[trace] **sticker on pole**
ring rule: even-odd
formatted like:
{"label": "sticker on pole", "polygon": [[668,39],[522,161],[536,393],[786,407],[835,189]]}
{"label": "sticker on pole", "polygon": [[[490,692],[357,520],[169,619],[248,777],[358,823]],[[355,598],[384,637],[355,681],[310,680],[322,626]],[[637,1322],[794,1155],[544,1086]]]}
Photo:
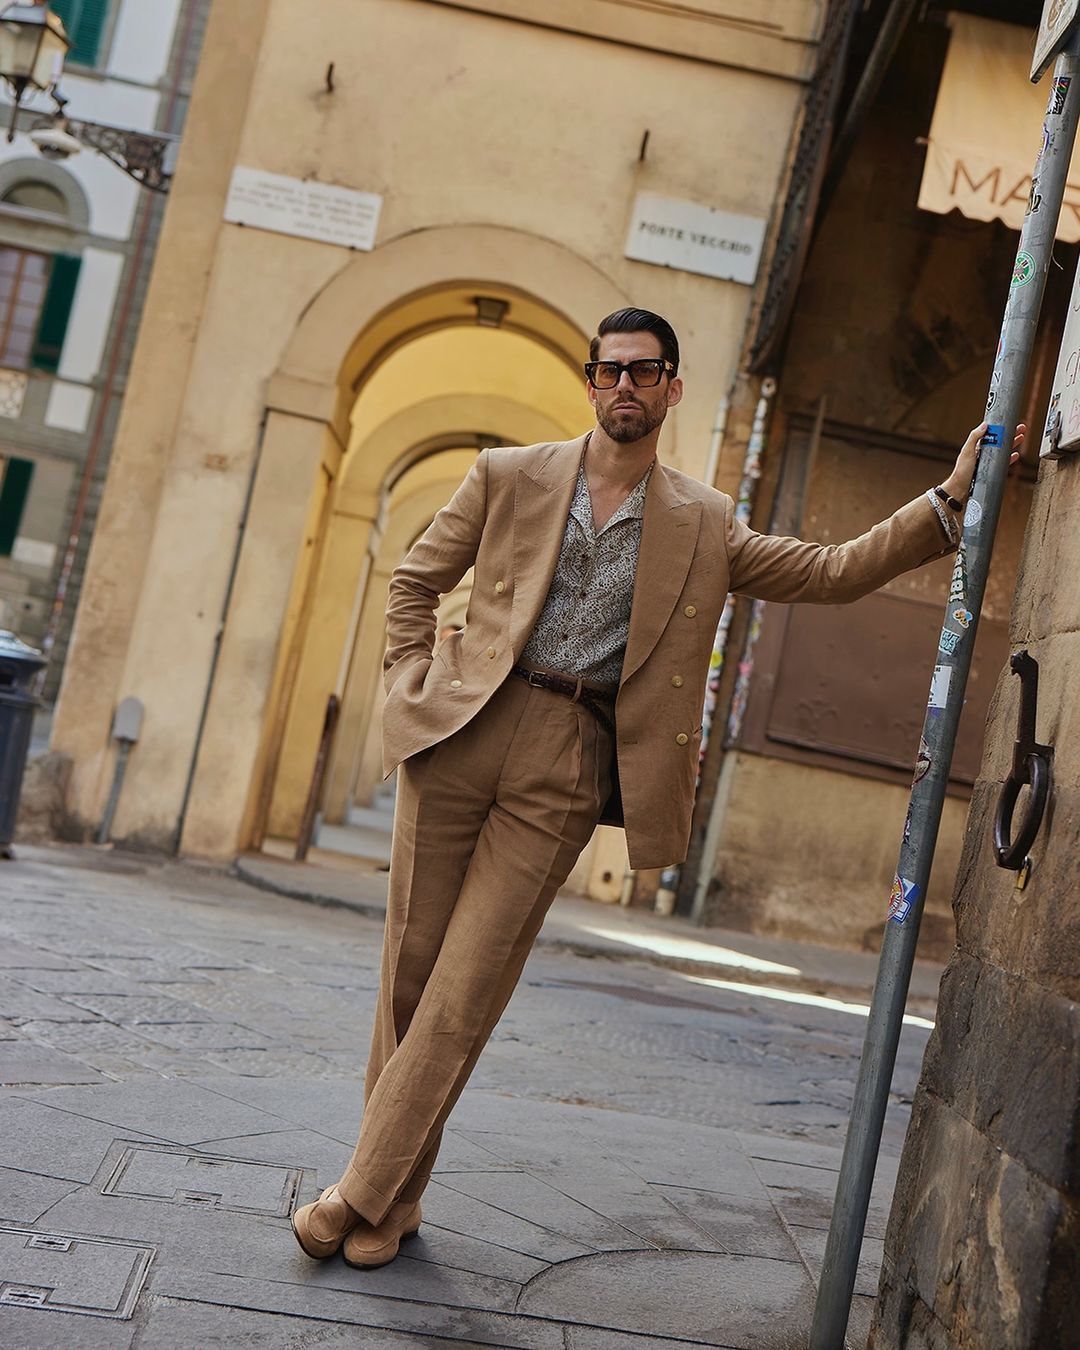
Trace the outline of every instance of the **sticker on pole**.
{"label": "sticker on pole", "polygon": [[888,910],[888,920],[901,925],[905,922],[919,896],[919,888],[917,884],[896,874],[892,885]]}
{"label": "sticker on pole", "polygon": [[1080,0],[1044,0],[1042,16],[1036,42],[1030,78],[1033,83],[1037,83],[1052,60],[1064,45],[1076,21],[1080,7]]}
{"label": "sticker on pole", "polygon": [[951,680],[952,668],[944,665],[935,666],[928,701],[928,709],[933,712],[938,712],[946,706],[947,699]]}

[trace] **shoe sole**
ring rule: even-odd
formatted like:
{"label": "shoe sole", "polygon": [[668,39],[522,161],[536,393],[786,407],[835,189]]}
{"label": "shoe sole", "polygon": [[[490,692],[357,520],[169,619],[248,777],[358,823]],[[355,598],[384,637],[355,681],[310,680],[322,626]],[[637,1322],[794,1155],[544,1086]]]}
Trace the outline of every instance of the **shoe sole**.
{"label": "shoe sole", "polygon": [[323,1253],[315,1254],[307,1248],[295,1224],[290,1223],[290,1228],[300,1248],[309,1259],[320,1261],[329,1259],[340,1251],[345,1241],[345,1236],[330,1250]]}
{"label": "shoe sole", "polygon": [[[361,1270],[370,1270],[379,1269],[391,1263],[396,1259],[398,1252],[396,1252],[385,1261],[370,1263],[353,1262],[343,1255],[343,1262],[351,1268]],[[419,1227],[409,1232],[402,1234],[399,1240],[399,1249],[401,1242],[414,1238],[419,1234]]]}

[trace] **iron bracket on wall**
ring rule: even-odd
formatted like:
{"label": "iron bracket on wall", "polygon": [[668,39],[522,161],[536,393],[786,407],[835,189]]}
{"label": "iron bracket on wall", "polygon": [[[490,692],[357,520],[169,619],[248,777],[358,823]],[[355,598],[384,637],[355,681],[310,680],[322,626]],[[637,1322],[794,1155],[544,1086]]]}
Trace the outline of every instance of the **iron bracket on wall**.
{"label": "iron bracket on wall", "polygon": [[[1009,665],[1021,681],[1021,689],[1017,738],[1014,744],[1012,767],[999,796],[994,821],[995,861],[1004,869],[1020,871],[1041,826],[1049,796],[1052,779],[1051,762],[1052,748],[1035,741],[1039,663],[1025,650],[1012,654]],[[1012,837],[1013,814],[1021,789],[1025,786],[1030,787],[1030,795],[1018,833]]]}

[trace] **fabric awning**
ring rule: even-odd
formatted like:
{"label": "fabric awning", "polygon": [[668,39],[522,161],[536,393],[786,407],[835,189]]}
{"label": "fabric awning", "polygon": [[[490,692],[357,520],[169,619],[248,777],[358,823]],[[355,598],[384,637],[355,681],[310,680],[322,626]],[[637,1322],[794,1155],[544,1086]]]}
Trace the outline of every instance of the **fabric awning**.
{"label": "fabric awning", "polygon": [[[997,219],[1019,231],[1033,190],[1031,174],[1041,145],[1043,123],[1053,79],[1049,73],[1035,86],[1028,79],[1032,56],[1031,30],[1004,23],[956,13],[950,15],[951,38],[929,133],[929,142],[918,202],[919,208],[943,214],[958,208],[968,218],[986,221]],[[1080,240],[1080,168],[1075,154],[1056,236],[1069,242]]]}

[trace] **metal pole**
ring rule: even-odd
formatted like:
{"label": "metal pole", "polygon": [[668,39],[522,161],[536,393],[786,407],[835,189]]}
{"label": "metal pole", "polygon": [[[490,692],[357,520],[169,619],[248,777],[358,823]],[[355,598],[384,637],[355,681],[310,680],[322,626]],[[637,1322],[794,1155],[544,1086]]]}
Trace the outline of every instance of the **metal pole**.
{"label": "metal pole", "polygon": [[889,909],[812,1326],[809,1350],[842,1350],[919,927],[1011,451],[1013,438],[1034,340],[1080,109],[1080,40],[1075,32],[1056,63],[1027,215],[1024,219],[987,400],[988,431],[983,439],[950,590]]}

